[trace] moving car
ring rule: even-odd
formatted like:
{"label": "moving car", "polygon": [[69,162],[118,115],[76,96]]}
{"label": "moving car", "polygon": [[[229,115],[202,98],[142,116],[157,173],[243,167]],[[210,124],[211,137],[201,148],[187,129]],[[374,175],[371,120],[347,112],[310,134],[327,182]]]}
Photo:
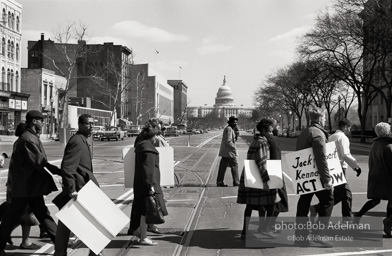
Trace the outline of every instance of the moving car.
{"label": "moving car", "polygon": [[120,127],[112,127],[107,131],[103,131],[99,132],[100,140],[103,141],[104,139],[111,140],[109,139],[114,139],[118,140],[120,139],[124,140],[125,135],[125,131],[122,131]]}
{"label": "moving car", "polygon": [[92,139],[100,139],[100,132],[104,131],[106,130],[104,126],[93,126],[92,131]]}
{"label": "moving car", "polygon": [[140,126],[136,125],[132,126],[130,126],[127,130],[127,136],[130,137],[136,136],[140,134],[141,130]]}
{"label": "moving car", "polygon": [[179,136],[180,132],[177,128],[178,127],[171,127],[167,128],[164,132],[164,136],[177,136],[175,137]]}

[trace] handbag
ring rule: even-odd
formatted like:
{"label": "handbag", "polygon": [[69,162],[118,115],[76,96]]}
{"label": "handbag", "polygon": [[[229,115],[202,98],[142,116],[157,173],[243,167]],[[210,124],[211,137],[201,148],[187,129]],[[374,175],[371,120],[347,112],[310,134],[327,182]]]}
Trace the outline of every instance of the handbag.
{"label": "handbag", "polygon": [[161,224],[165,222],[163,213],[155,194],[154,194],[147,196],[145,202],[146,200],[146,223],[149,224]]}

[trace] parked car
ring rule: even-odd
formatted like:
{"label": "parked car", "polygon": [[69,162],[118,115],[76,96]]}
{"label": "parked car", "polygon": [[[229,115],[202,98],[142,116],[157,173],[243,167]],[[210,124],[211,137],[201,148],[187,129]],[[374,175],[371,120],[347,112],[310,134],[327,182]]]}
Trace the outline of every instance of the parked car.
{"label": "parked car", "polygon": [[179,136],[180,132],[179,131],[176,127],[171,127],[167,128],[164,132],[164,136],[177,136],[175,137]]}
{"label": "parked car", "polygon": [[124,140],[125,135],[125,131],[122,131],[120,127],[112,127],[108,129],[110,130],[104,131],[99,132],[100,140],[103,141],[104,139],[111,140],[109,139],[114,139],[118,140],[120,139]]}
{"label": "parked car", "polygon": [[127,136],[130,137],[136,136],[140,134],[141,130],[140,126],[136,125],[132,126],[130,126],[127,130]]}
{"label": "parked car", "polygon": [[106,130],[104,126],[93,126],[92,131],[92,139],[100,139],[100,132],[104,131]]}

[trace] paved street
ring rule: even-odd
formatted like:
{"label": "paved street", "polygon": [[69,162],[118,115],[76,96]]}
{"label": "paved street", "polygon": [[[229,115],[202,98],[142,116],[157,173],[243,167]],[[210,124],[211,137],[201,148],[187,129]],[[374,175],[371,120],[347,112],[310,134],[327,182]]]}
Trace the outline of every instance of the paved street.
{"label": "paved street", "polygon": [[[247,248],[244,242],[239,237],[242,229],[244,205],[236,204],[237,188],[232,186],[232,181],[230,171],[226,173],[225,182],[229,187],[216,187],[216,179],[219,162],[218,152],[221,138],[221,130],[205,134],[175,137],[168,138],[170,145],[174,147],[176,186],[164,188],[165,197],[169,213],[164,224],[158,226],[165,233],[161,235],[148,234],[154,241],[159,242],[157,246],[142,246],[138,245],[135,237],[126,235],[127,225],[120,233],[104,250],[104,255],[243,255],[327,255],[331,256],[346,255],[392,255],[392,242],[384,237],[382,247],[369,248],[353,247],[345,247],[323,248],[318,247],[306,248],[286,247],[264,248]],[[121,152],[123,148],[133,144],[134,138],[127,138],[123,141],[94,141],[94,171],[103,190],[129,217],[133,194],[131,189],[124,189],[123,184],[124,178]],[[370,145],[352,144],[352,152],[360,164],[363,171],[361,177],[355,177],[355,172],[349,169],[347,175],[353,194],[353,210],[358,211],[366,200],[367,162]],[[7,246],[6,251],[11,255],[49,255],[53,253],[53,246],[48,239],[39,239],[39,227],[33,227],[31,235],[34,242],[43,246],[39,251],[18,250],[21,232],[19,226],[13,233],[14,246]],[[59,142],[45,141],[44,145],[50,161],[57,165],[61,162],[63,147]],[[242,131],[237,146],[240,155],[238,160],[241,171],[251,135]],[[293,189],[288,185],[290,210],[280,216],[295,216],[297,196],[293,194]],[[288,138],[278,138],[284,154],[294,150],[296,139]],[[88,248],[82,243],[77,240],[69,251],[69,255],[87,255]],[[7,167],[1,170],[0,181],[0,200],[5,201],[5,184],[7,173]],[[387,204],[383,202],[369,212],[368,216],[383,216]],[[12,138],[1,138],[1,151],[11,152],[12,144]],[[46,198],[46,202],[53,216],[58,211],[51,201],[57,193],[53,193]],[[334,208],[333,216],[341,216],[339,204]]]}

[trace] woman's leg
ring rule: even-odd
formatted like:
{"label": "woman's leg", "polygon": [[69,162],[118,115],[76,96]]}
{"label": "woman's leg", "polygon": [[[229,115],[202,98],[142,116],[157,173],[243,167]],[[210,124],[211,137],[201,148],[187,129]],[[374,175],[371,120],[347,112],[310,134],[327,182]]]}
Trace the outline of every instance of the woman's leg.
{"label": "woman's leg", "polygon": [[244,213],[244,217],[243,228],[241,235],[241,237],[245,237],[248,229],[249,223],[253,208],[252,205],[248,205],[247,203]]}
{"label": "woman's leg", "polygon": [[146,222],[146,218],[143,214],[141,217],[140,226],[140,244],[143,245],[155,245],[159,244],[153,241],[147,237],[147,226],[148,226]]}
{"label": "woman's leg", "polygon": [[362,206],[362,207],[359,212],[354,215],[356,217],[361,217],[367,212],[379,204],[380,204],[381,200],[379,199],[372,199],[368,201]]}

